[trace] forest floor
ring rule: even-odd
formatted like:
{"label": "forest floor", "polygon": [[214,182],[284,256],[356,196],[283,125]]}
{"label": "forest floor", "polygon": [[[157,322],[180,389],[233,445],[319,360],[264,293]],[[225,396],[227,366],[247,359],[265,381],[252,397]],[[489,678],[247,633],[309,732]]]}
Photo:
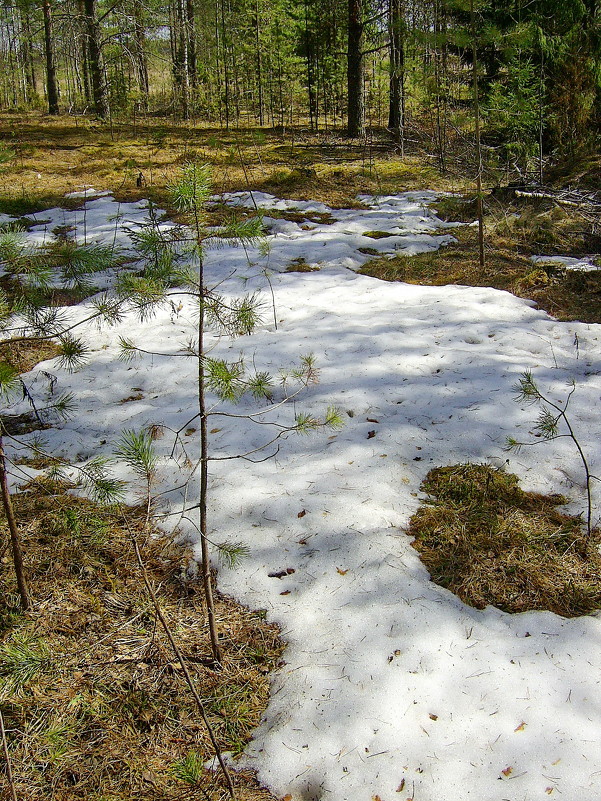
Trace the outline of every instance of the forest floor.
{"label": "forest floor", "polygon": [[[0,212],[26,216],[28,211],[65,205],[65,195],[86,186],[109,191],[120,201],[149,197],[162,208],[169,208],[169,188],[182,164],[191,161],[211,164],[216,194],[250,188],[285,198],[323,202],[333,207],[353,208],[360,192],[378,195],[425,189],[458,195],[441,201],[437,207],[443,219],[470,222],[476,217],[472,182],[461,158],[455,167],[441,174],[435,157],[416,147],[403,161],[385,131],[357,144],[337,131],[314,133],[308,131],[252,129],[230,131],[151,118],[126,123],[100,124],[87,118],[5,113],[0,116],[0,140],[15,156],[0,172],[4,189],[0,189]],[[458,243],[431,254],[375,261],[364,268],[365,273],[384,279],[434,285],[457,284],[496,287],[533,300],[558,319],[601,322],[601,272],[576,273],[551,262],[532,265],[531,255],[580,256],[601,251],[601,240],[578,208],[563,207],[546,198],[518,198],[493,191],[502,178],[489,176],[490,191],[484,198],[487,267],[480,269],[477,257],[477,229],[465,226],[457,234]],[[553,175],[554,183],[599,187],[601,171],[597,158],[580,161]]]}
{"label": "forest floor", "polygon": [[[221,778],[201,769],[209,749],[195,709],[183,685],[177,660],[170,654],[143,589],[129,538],[132,529],[143,536],[147,566],[185,655],[189,658],[219,738],[234,755],[242,751],[268,700],[269,671],[278,666],[283,646],[275,626],[223,596],[218,613],[226,654],[223,671],[207,670],[204,631],[197,624],[205,618],[199,586],[185,574],[190,555],[166,542],[145,537],[137,510],[118,516],[73,498],[62,487],[38,480],[18,501],[34,594],[42,601],[27,615],[19,614],[9,572],[2,570],[3,592],[9,600],[1,615],[1,672],[11,697],[0,697],[0,707],[10,732],[20,799],[93,799],[108,801],[190,798],[199,791],[212,800],[226,795]],[[0,213],[17,216],[82,202],[63,197],[86,186],[108,190],[121,202],[147,197],[168,210],[168,189],[182,164],[191,160],[212,163],[216,192],[255,189],[281,197],[326,203],[333,208],[361,208],[357,194],[387,195],[420,189],[454,194],[433,204],[444,220],[472,222],[475,205],[465,178],[440,174],[430,158],[415,154],[402,161],[383,137],[357,146],[335,133],[312,135],[305,132],[223,131],[151,120],[138,124],[100,126],[86,119],[1,115],[0,141],[11,148],[16,157],[3,168]],[[378,257],[376,248],[359,272],[389,281],[431,286],[458,285],[498,288],[532,300],[559,320],[601,323],[601,283],[596,272],[573,272],[551,262],[532,263],[531,255],[591,255],[588,234],[577,211],[562,209],[545,199],[497,201],[492,194],[486,200],[486,269],[478,267],[476,230],[472,225],[451,229],[457,241],[437,250],[412,256]],[[270,798],[249,772],[234,774],[239,799]],[[24,373],[51,351],[5,351],[5,355]],[[368,425],[384,438],[385,423],[379,413]],[[349,565],[343,565],[334,577],[342,583]],[[304,525],[306,511],[299,506],[298,525]],[[431,729],[438,715],[431,712],[425,725]],[[34,675],[33,692],[21,691]],[[294,220],[294,215],[284,210],[281,221]],[[498,778],[508,779],[509,762]],[[401,663],[400,651],[388,659]],[[384,302],[374,289],[374,301]]]}

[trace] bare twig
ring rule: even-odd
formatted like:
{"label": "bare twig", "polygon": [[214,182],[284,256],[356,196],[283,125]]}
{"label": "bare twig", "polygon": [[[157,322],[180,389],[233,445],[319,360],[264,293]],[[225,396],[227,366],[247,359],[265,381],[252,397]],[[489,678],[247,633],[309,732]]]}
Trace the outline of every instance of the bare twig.
{"label": "bare twig", "polygon": [[0,729],[2,742],[2,746],[6,762],[6,776],[10,794],[12,801],[19,801],[17,796],[13,778],[10,755],[8,749],[2,712],[0,710]]}
{"label": "bare twig", "polygon": [[183,655],[175,640],[169,624],[166,619],[148,575],[145,564],[141,555],[135,534],[130,527],[128,521],[123,521],[129,532],[136,559],[140,568],[145,586],[153,604],[157,616],[169,641],[173,651],[180,665],[187,683],[194,698],[212,744],[216,756],[226,781],[230,797],[235,800],[235,793],[231,777],[207,715],[202,701],[199,695]]}

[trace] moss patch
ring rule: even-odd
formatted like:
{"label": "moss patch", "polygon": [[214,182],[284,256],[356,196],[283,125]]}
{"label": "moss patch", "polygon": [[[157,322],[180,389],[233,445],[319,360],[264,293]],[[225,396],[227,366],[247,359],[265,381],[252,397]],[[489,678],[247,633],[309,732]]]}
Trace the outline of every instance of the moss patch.
{"label": "moss patch", "polygon": [[556,507],[566,502],[562,496],[546,496],[521,491],[516,476],[486,465],[464,464],[432,469],[427,475],[421,489],[431,496],[411,519],[408,532],[414,539],[413,545],[435,582],[457,594],[464,602],[477,608],[493,605],[507,612],[521,612],[531,610],[549,610],[565,617],[582,615],[601,608],[601,559],[597,547],[601,539],[600,532],[594,531],[585,555],[581,521],[558,511]]}

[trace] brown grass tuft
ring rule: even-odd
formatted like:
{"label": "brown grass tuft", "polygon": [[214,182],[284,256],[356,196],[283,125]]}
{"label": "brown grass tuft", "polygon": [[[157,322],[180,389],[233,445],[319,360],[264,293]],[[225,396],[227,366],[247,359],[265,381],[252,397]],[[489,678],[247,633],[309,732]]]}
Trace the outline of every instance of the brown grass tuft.
{"label": "brown grass tuft", "polygon": [[490,604],[508,612],[521,612],[531,610],[549,610],[565,617],[575,617],[601,608],[601,556],[598,550],[601,533],[595,530],[586,555],[581,520],[559,512],[556,507],[566,502],[562,496],[546,496],[521,491],[516,476],[486,465],[464,464],[432,469],[425,478],[421,488],[431,496],[411,519],[408,533],[415,538],[413,544],[434,581],[458,595],[466,603],[480,609]]}
{"label": "brown grass tuft", "polygon": [[[276,628],[265,623],[261,613],[252,612],[223,597],[218,599],[217,615],[224,656],[223,670],[213,670],[201,584],[189,571],[191,557],[161,535],[144,533],[141,516],[134,510],[107,510],[68,493],[63,486],[39,480],[15,497],[34,605],[26,616],[19,612],[14,577],[6,556],[0,564],[0,590],[6,602],[0,614],[0,704],[6,725],[18,797],[24,801],[85,799],[89,801],[154,801],[192,797],[223,799],[227,795],[220,774],[197,768],[213,757],[208,738],[174,656],[155,616],[138,570],[123,515],[138,534],[144,558],[162,606],[192,672],[223,750],[239,754],[257,724],[268,699],[269,672],[279,661],[283,647]],[[272,798],[248,772],[233,775],[239,801],[255,801]]]}
{"label": "brown grass tuft", "polygon": [[0,343],[0,360],[10,364],[14,369],[20,373],[25,373],[32,369],[34,366],[42,361],[56,357],[60,352],[59,346],[54,342],[47,340],[33,338],[12,342],[8,340]]}

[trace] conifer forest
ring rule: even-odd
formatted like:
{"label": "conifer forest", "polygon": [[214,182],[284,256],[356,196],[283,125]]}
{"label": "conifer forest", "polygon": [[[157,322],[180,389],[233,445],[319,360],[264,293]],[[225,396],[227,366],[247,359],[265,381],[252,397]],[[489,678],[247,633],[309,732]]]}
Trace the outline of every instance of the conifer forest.
{"label": "conifer forest", "polygon": [[0,799],[11,801],[537,801],[599,801],[601,794],[601,275],[601,3],[591,0],[0,0]]}
{"label": "conifer forest", "polygon": [[[598,4],[592,0],[508,2],[453,0],[368,2],[260,0],[237,2],[193,0],[163,4],[125,0],[120,2],[48,0],[41,2],[2,3],[0,50],[0,102],[2,109],[43,109],[50,113],[93,114],[99,118],[154,115],[205,123],[226,129],[252,126],[290,128],[301,124],[316,132],[346,128],[349,137],[363,137],[368,129],[387,129],[402,143],[428,130],[442,166],[448,157],[449,141],[471,127],[476,101],[480,106],[484,141],[501,161],[521,171],[534,170],[536,159],[554,152],[562,159],[595,144],[600,115],[600,45]],[[475,74],[479,85],[476,95],[472,81]]]}

